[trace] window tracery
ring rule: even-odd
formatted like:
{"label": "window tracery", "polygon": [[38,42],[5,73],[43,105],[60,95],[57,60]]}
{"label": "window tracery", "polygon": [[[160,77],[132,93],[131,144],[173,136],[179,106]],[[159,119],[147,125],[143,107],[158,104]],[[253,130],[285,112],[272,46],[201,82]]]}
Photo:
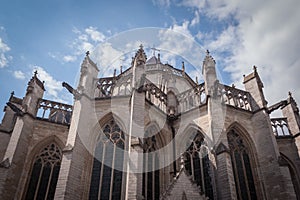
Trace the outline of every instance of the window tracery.
{"label": "window tracery", "polygon": [[[157,143],[155,135],[152,136],[147,138],[146,137],[144,144],[144,154],[143,161],[144,159],[143,165],[145,173],[143,173],[143,177],[142,194],[146,200],[154,200],[159,199],[160,195],[160,185],[159,158],[157,154],[153,152],[158,149],[157,148]],[[146,132],[146,136],[152,135],[151,134],[149,128]]]}
{"label": "window tracery", "polygon": [[209,153],[208,151],[204,140],[200,133],[197,133],[194,139],[189,147],[186,151],[184,155],[185,159],[185,168],[188,174],[192,176],[193,179],[197,184],[205,195],[207,197],[210,199],[214,199],[214,195],[213,190],[211,174],[212,173],[210,161],[209,157]]}
{"label": "window tracery", "polygon": [[33,166],[31,172],[25,199],[35,200],[36,199],[54,199],[54,195],[57,182],[61,163],[62,154],[61,150],[55,143],[51,143],[41,150],[38,155],[36,155]]}
{"label": "window tracery", "polygon": [[121,199],[122,181],[122,176],[123,174],[121,170],[123,166],[124,152],[124,145],[125,141],[123,132],[113,118],[107,123],[104,126],[100,134],[98,139],[98,143],[96,147],[95,152],[93,164],[91,181],[90,186],[89,199],[111,199],[116,200]]}
{"label": "window tracery", "polygon": [[256,191],[255,186],[252,169],[250,156],[249,149],[248,145],[245,143],[243,139],[236,131],[233,130],[228,133],[227,137],[230,150],[231,157],[233,169],[236,188],[237,198],[245,200],[250,199],[257,199]]}

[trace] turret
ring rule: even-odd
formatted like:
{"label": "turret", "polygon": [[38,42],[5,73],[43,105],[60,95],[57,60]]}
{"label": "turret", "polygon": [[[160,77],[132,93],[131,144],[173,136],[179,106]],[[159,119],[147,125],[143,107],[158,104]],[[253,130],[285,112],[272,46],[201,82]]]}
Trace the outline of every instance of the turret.
{"label": "turret", "polygon": [[253,68],[253,72],[250,74],[246,76],[244,76],[244,81],[243,81],[245,88],[245,90],[249,92],[253,98],[259,108],[264,108],[267,106],[267,102],[265,99],[263,91],[263,84],[257,71],[257,67],[255,65]]}
{"label": "turret", "polygon": [[144,126],[145,124],[145,94],[140,88],[144,85],[145,71],[145,66],[147,58],[142,46],[141,44],[139,49],[136,53],[132,63],[133,65],[132,92],[130,100],[130,111],[128,143],[128,155],[130,160],[127,160],[125,171],[127,171],[126,178],[125,199],[141,199],[142,193],[141,187],[142,179],[142,173],[135,173],[136,169],[141,169],[143,157],[141,155],[142,149],[139,138],[143,138],[145,130]]}
{"label": "turret", "polygon": [[145,66],[147,58],[142,45],[140,45],[140,47],[138,51],[136,53],[133,62],[133,82],[132,84],[133,88],[138,89],[141,85],[142,77],[144,77],[145,70]]}
{"label": "turret", "polygon": [[205,86],[205,91],[207,95],[211,95],[215,84],[218,79],[217,78],[215,64],[216,64],[215,61],[212,56],[211,56],[209,51],[207,49],[207,53],[205,58],[203,62],[202,73],[204,78]]}
{"label": "turret", "polygon": [[79,83],[77,89],[80,94],[85,94],[91,97],[93,94],[95,80],[97,79],[98,74],[99,70],[96,64],[90,59],[89,54],[89,50],[88,52],[87,50],[86,55],[81,65],[81,68],[80,73],[81,71]]}
{"label": "turret", "polygon": [[44,85],[44,83],[39,80],[37,76],[38,71],[35,71],[33,76],[29,82],[26,90],[26,94],[24,98],[23,99],[22,108],[23,106],[24,112],[26,112],[34,116],[35,116],[38,108],[38,102],[43,96],[45,90]]}
{"label": "turret", "polygon": [[20,108],[22,104],[22,99],[18,98],[14,96],[14,92],[12,92],[6,106],[5,106],[3,111],[5,112],[1,123],[0,126],[0,131],[3,131],[8,133],[12,131],[15,124],[16,118],[16,113],[9,105],[13,104],[15,106]]}
{"label": "turret", "polygon": [[300,122],[299,109],[297,106],[296,102],[292,96],[292,95],[289,91],[289,96],[287,100],[287,105],[282,108],[282,110],[283,116],[287,117],[287,119],[290,131],[291,131],[291,134],[295,136],[295,135],[300,134]]}

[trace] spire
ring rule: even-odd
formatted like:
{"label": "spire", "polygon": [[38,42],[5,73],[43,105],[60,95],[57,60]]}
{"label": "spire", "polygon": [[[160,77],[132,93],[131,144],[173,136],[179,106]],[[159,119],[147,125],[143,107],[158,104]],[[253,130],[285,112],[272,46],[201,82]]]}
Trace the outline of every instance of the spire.
{"label": "spire", "polygon": [[209,62],[209,61],[214,63],[215,65],[215,60],[213,58],[210,54],[210,51],[208,50],[206,50],[206,56],[204,60],[204,62]]}
{"label": "spire", "polygon": [[212,56],[211,56],[209,51],[207,49],[206,54],[206,55],[203,62],[202,72],[205,84],[205,88],[206,92],[207,95],[211,95],[214,87],[215,87],[215,84],[218,79],[217,80],[216,70],[216,66],[215,68],[216,63]]}
{"label": "spire", "polygon": [[263,88],[264,86],[262,81],[261,80],[256,66],[254,64],[253,68],[253,72],[248,75],[243,75],[244,78],[243,83],[245,87],[245,90],[251,94],[253,98],[256,103],[256,109],[262,108],[267,106],[267,102],[264,96]]}
{"label": "spire", "polygon": [[134,59],[134,64],[140,65],[141,64],[145,64],[147,59],[147,57],[144,51],[143,46],[141,43],[139,50],[136,52]]}
{"label": "spire", "polygon": [[45,91],[44,84],[44,82],[41,82],[37,76],[38,72],[39,71],[35,70],[33,75],[29,82],[28,81],[27,93],[29,93],[33,90],[34,86],[34,84],[36,84],[42,89]]}
{"label": "spire", "polygon": [[13,90],[10,95],[9,101],[11,101],[14,96],[14,95],[15,94]]}

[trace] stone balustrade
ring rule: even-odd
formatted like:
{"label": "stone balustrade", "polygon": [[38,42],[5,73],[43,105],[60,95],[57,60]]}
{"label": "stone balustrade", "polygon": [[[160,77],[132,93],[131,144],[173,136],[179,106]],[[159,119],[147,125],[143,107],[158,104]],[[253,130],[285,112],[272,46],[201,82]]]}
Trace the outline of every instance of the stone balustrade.
{"label": "stone balustrade", "polygon": [[287,118],[272,118],[271,121],[271,123],[274,135],[277,137],[291,136],[291,135],[287,121]]}
{"label": "stone balustrade", "polygon": [[235,87],[231,87],[226,85],[218,84],[218,94],[221,95],[221,100],[224,104],[232,106],[238,108],[250,111],[253,111],[251,103],[251,97],[250,93],[236,88]]}
{"label": "stone balustrade", "polygon": [[206,97],[204,83],[202,83],[193,88],[190,89],[179,94],[177,96],[179,102],[180,110],[181,112],[185,112],[201,105],[206,104]]}
{"label": "stone balustrade", "polygon": [[38,104],[38,108],[36,117],[39,119],[61,124],[65,124],[69,125],[71,120],[72,112],[72,105],[65,104],[52,101],[43,99],[40,99],[39,103]]}

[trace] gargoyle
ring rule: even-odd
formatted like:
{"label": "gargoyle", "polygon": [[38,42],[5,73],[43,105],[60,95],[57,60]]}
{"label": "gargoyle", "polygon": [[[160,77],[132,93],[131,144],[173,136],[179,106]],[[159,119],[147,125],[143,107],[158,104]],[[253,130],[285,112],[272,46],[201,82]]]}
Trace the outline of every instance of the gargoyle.
{"label": "gargoyle", "polygon": [[79,97],[80,95],[80,93],[75,89],[67,83],[65,82],[63,82],[62,85],[64,87],[72,94],[73,94],[75,98]]}
{"label": "gargoyle", "polygon": [[24,111],[23,111],[15,105],[13,103],[9,102],[6,103],[8,107],[9,106],[18,116],[23,116],[25,114]]}

